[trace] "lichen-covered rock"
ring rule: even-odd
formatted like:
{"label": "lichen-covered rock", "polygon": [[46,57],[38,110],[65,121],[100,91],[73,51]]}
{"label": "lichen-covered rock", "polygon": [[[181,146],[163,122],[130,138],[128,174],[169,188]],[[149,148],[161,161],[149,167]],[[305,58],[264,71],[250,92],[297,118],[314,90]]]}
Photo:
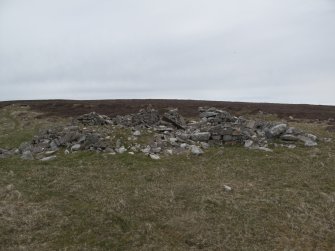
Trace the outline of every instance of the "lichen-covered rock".
{"label": "lichen-covered rock", "polygon": [[53,160],[57,158],[56,156],[47,156],[49,157],[45,157],[39,160],[41,161],[45,162],[43,161],[49,161]]}
{"label": "lichen-covered rock", "polygon": [[79,151],[81,149],[81,145],[80,144],[76,144],[71,147],[71,151]]}
{"label": "lichen-covered rock", "polygon": [[191,139],[194,141],[203,141],[201,142],[208,141],[210,138],[211,134],[208,132],[197,132],[191,135]]}
{"label": "lichen-covered rock", "polygon": [[299,140],[303,141],[305,146],[309,147],[313,147],[318,145],[316,141],[315,142],[314,137],[309,137],[306,135],[300,135],[298,136]]}
{"label": "lichen-covered rock", "polygon": [[186,123],[184,118],[179,114],[177,109],[172,109],[165,113],[164,112],[163,119],[164,120],[172,124],[178,128],[179,129],[186,129]]}
{"label": "lichen-covered rock", "polygon": [[277,137],[284,133],[287,129],[288,128],[287,124],[280,124],[276,125],[272,127],[268,130],[266,132],[266,136],[267,134],[268,138],[272,138]]}
{"label": "lichen-covered rock", "polygon": [[151,154],[149,155],[151,159],[155,160],[159,160],[160,158],[160,156],[156,154]]}
{"label": "lichen-covered rock", "polygon": [[133,134],[133,136],[140,136],[141,134],[142,133],[138,130],[136,130]]}
{"label": "lichen-covered rock", "polygon": [[120,154],[122,154],[126,152],[127,150],[124,146],[120,146],[122,147],[115,149],[116,152]]}
{"label": "lichen-covered rock", "polygon": [[253,147],[251,146],[255,143],[251,140],[246,140],[244,146],[244,147],[248,148]]}
{"label": "lichen-covered rock", "polygon": [[28,151],[24,151],[21,156],[21,159],[28,160],[34,160],[34,157],[32,153],[30,152],[32,151],[26,150]]}
{"label": "lichen-covered rock", "polygon": [[216,125],[221,124],[227,122],[235,122],[237,118],[232,116],[229,112],[212,107],[213,108],[205,109],[199,109],[201,113],[200,114],[200,118],[206,118],[206,121],[212,124],[212,125]]}
{"label": "lichen-covered rock", "polygon": [[280,139],[287,141],[298,141],[299,139],[298,137],[292,134],[284,134],[280,136]]}
{"label": "lichen-covered rock", "polygon": [[192,145],[190,148],[191,153],[194,155],[200,155],[204,153],[202,149],[195,145]]}

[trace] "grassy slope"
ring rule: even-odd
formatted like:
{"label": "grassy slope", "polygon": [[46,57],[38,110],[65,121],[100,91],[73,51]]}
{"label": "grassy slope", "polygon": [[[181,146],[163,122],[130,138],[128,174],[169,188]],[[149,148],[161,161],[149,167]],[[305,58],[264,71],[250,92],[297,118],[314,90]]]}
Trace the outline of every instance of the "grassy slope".
{"label": "grassy slope", "polygon": [[[46,163],[34,161],[24,161],[16,157],[0,160],[0,246],[2,250],[64,250],[186,250],[193,249],[216,250],[333,250],[335,241],[335,143],[320,143],[319,148],[307,148],[301,147],[291,150],[276,147],[274,153],[268,153],[248,150],[241,147],[226,147],[222,149],[212,149],[201,157],[185,156],[166,157],[159,161],[153,161],[142,155],[107,155],[91,153],[78,153],[66,156],[60,156],[54,161]],[[2,122],[2,134],[0,138],[0,147],[23,138],[51,122],[34,120],[34,123],[22,126],[22,119],[14,113],[18,108],[14,107],[3,112],[19,123],[16,130]],[[335,135],[324,131],[321,125],[297,123],[298,126],[323,137],[334,137]],[[224,185],[229,185],[234,189],[229,192],[224,189]],[[27,112],[26,116],[34,116]]]}

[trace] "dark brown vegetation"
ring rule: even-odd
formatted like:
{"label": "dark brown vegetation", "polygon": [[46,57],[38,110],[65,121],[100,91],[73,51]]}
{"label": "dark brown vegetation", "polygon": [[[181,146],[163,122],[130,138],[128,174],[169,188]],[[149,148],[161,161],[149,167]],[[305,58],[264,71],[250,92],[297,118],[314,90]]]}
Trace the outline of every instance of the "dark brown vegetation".
{"label": "dark brown vegetation", "polygon": [[177,107],[183,116],[190,117],[194,117],[198,115],[198,106],[213,106],[225,109],[237,115],[248,114],[255,114],[259,112],[275,114],[281,118],[287,118],[291,116],[297,119],[322,120],[330,120],[330,123],[334,123],[335,115],[335,106],[314,105],[300,104],[284,104],[262,103],[251,103],[237,102],[215,101],[187,100],[170,100],[148,99],[143,100],[137,99],[121,100],[94,100],[90,101],[70,100],[52,100],[30,101],[12,101],[0,102],[0,108],[13,103],[25,105],[29,105],[34,111],[42,112],[47,116],[59,116],[64,117],[75,116],[94,111],[108,116],[123,115],[136,112],[141,108],[143,108],[150,104],[155,108],[161,111],[168,107]]}

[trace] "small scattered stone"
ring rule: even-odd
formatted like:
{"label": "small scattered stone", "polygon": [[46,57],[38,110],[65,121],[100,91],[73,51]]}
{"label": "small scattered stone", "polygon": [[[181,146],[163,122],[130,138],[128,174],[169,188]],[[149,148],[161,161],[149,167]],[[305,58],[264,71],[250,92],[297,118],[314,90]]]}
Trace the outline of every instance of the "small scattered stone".
{"label": "small scattered stone", "polygon": [[205,142],[201,142],[200,144],[203,149],[208,149],[210,147],[208,143]]}
{"label": "small scattered stone", "polygon": [[80,144],[76,144],[71,147],[71,151],[79,151],[81,147],[81,145]]}
{"label": "small scattered stone", "polygon": [[156,154],[151,154],[149,155],[151,159],[155,160],[159,160],[160,158],[160,156]]}
{"label": "small scattered stone", "polygon": [[191,135],[187,133],[178,133],[176,136],[180,139],[182,140],[186,140],[190,139]]}
{"label": "small scattered stone", "polygon": [[229,185],[224,185],[224,189],[227,191],[232,191],[232,187],[228,186]]}
{"label": "small scattered stone", "polygon": [[142,133],[138,130],[136,130],[133,134],[133,136],[140,136],[141,134]]}
{"label": "small scattered stone", "polygon": [[39,160],[42,161],[48,161],[52,160],[56,158],[56,156],[48,156],[50,157],[45,157]]}
{"label": "small scattered stone", "polygon": [[161,147],[152,147],[151,150],[152,153],[160,153],[161,151]]}
{"label": "small scattered stone", "polygon": [[53,141],[50,143],[50,147],[51,151],[55,151],[59,149],[58,148],[57,144]]}
{"label": "small scattered stone", "polygon": [[249,148],[253,145],[254,142],[251,140],[246,140],[244,146],[244,147]]}
{"label": "small scattered stone", "polygon": [[21,156],[22,159],[27,160],[34,160],[33,153],[32,155],[31,151],[24,151]]}
{"label": "small scattered stone", "polygon": [[300,139],[296,136],[292,134],[283,134],[285,135],[282,135],[281,134],[280,139],[287,141],[296,141]]}
{"label": "small scattered stone", "polygon": [[286,130],[285,134],[292,134],[297,135],[302,133],[301,130],[298,129],[294,127],[290,127]]}
{"label": "small scattered stone", "polygon": [[141,150],[144,154],[149,154],[151,150],[151,148],[152,147],[149,146],[145,147],[145,148]]}
{"label": "small scattered stone", "polygon": [[6,190],[9,191],[15,190],[13,189],[15,188],[13,184],[10,184],[6,186]]}
{"label": "small scattered stone", "polygon": [[312,134],[307,134],[307,137],[311,139],[312,141],[316,141],[317,140],[317,136],[316,136]]}
{"label": "small scattered stone", "polygon": [[192,154],[196,155],[200,155],[204,153],[203,150],[201,150],[198,146],[194,145],[193,144],[190,148]]}
{"label": "small scattered stone", "polygon": [[261,150],[267,152],[273,152],[273,150],[269,148],[265,147],[258,147],[254,149]]}
{"label": "small scattered stone", "polygon": [[47,156],[49,156],[54,154],[58,151],[46,151],[44,154]]}
{"label": "small scattered stone", "polygon": [[116,152],[120,154],[122,154],[126,152],[128,150],[123,146],[117,149],[115,149]]}
{"label": "small scattered stone", "polygon": [[104,150],[105,153],[110,153],[108,154],[112,153],[115,153],[115,151],[111,148],[109,147]]}
{"label": "small scattered stone", "polygon": [[189,145],[185,143],[181,143],[183,144],[180,144],[180,148],[186,149],[188,146]]}
{"label": "small scattered stone", "polygon": [[316,142],[312,140],[307,140],[309,141],[305,141],[305,146],[309,147],[313,147],[318,145],[317,142]]}
{"label": "small scattered stone", "polygon": [[256,122],[257,121],[251,120],[247,122],[246,127],[250,129],[253,129],[255,127],[256,123]]}

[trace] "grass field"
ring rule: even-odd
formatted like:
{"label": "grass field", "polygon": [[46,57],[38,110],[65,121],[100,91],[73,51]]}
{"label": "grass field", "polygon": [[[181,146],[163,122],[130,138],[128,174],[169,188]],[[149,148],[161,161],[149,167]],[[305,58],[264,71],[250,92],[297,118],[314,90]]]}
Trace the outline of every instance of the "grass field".
{"label": "grass field", "polygon": [[[335,250],[335,140],[329,143],[321,142],[317,148],[298,147],[294,149],[275,148],[273,153],[250,150],[237,146],[211,149],[198,157],[186,155],[164,157],[156,162],[141,154],[130,155],[126,154],[110,155],[83,152],[66,155],[59,153],[55,160],[47,162],[21,160],[18,156],[0,160],[0,250],[228,250]],[[39,115],[25,107],[11,106],[0,109],[0,148],[17,147],[19,143],[30,138],[41,128],[60,123],[66,123],[65,119],[53,117],[38,119]],[[335,133],[325,131],[326,124],[297,122],[291,124],[321,137],[335,138]],[[231,191],[226,190],[224,185],[232,187]]]}

